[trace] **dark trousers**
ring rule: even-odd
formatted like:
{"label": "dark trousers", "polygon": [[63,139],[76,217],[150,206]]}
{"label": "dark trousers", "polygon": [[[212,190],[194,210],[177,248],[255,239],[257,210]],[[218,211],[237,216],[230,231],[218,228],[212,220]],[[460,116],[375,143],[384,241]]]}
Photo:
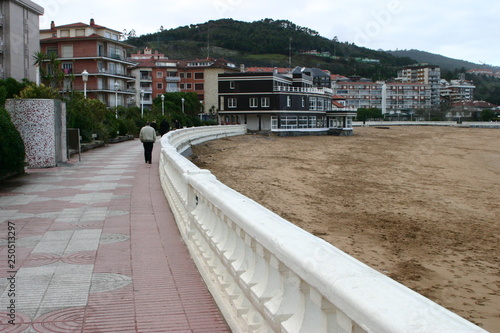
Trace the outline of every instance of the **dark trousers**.
{"label": "dark trousers", "polygon": [[152,162],[152,154],[154,142],[143,142],[144,149],[144,153],[145,161],[146,163],[151,162]]}

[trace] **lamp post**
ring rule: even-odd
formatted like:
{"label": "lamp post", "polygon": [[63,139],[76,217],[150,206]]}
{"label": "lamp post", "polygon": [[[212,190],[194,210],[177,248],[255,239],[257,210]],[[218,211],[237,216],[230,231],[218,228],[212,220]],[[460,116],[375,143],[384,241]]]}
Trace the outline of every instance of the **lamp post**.
{"label": "lamp post", "polygon": [[162,93],[161,97],[162,105],[162,116],[164,116],[164,101],[165,97]]}
{"label": "lamp post", "polygon": [[183,98],[181,98],[182,106],[182,113],[185,113],[184,109],[184,105],[185,99]]}
{"label": "lamp post", "polygon": [[82,78],[84,85],[84,97],[87,98],[87,83],[89,75],[89,74],[85,68],[84,71],[80,74],[82,74]]}
{"label": "lamp post", "polygon": [[114,85],[115,91],[115,98],[116,118],[118,118],[118,95],[117,93],[120,86],[119,82],[115,81]]}
{"label": "lamp post", "polygon": [[143,119],[144,107],[143,102],[144,90],[142,90],[140,91],[141,103],[141,116]]}

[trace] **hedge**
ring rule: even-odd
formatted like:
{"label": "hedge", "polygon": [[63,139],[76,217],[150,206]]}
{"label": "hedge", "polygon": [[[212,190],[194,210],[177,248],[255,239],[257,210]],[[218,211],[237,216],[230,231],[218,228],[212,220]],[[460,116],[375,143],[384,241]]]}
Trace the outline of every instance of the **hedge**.
{"label": "hedge", "polygon": [[8,112],[4,108],[0,108],[0,179],[10,175],[23,173],[25,164],[25,149],[23,141],[20,134],[15,127],[11,120]]}

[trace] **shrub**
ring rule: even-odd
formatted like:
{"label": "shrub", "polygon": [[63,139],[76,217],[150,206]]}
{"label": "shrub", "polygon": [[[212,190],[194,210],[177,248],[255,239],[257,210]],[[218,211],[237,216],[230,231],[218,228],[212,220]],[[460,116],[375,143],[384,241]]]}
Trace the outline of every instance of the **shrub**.
{"label": "shrub", "polygon": [[30,99],[60,99],[60,96],[58,90],[42,84],[38,86],[34,84],[29,84],[22,90],[20,92],[18,96],[14,96],[17,98]]}
{"label": "shrub", "polygon": [[11,174],[24,173],[25,150],[23,141],[20,134],[17,130],[12,122],[8,113],[4,108],[0,108],[0,177],[4,177]]}

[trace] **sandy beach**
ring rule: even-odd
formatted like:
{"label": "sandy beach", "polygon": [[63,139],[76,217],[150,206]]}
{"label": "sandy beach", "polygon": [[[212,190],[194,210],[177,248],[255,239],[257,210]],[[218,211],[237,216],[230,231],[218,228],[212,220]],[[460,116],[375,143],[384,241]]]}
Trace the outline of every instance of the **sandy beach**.
{"label": "sandy beach", "polygon": [[213,141],[194,147],[192,159],[199,167],[211,170],[219,180],[311,233],[324,239],[345,252],[465,318],[492,332],[500,332],[500,130],[423,126],[382,128],[368,127],[356,128],[352,137],[319,136],[315,137],[284,137],[248,135]]}

